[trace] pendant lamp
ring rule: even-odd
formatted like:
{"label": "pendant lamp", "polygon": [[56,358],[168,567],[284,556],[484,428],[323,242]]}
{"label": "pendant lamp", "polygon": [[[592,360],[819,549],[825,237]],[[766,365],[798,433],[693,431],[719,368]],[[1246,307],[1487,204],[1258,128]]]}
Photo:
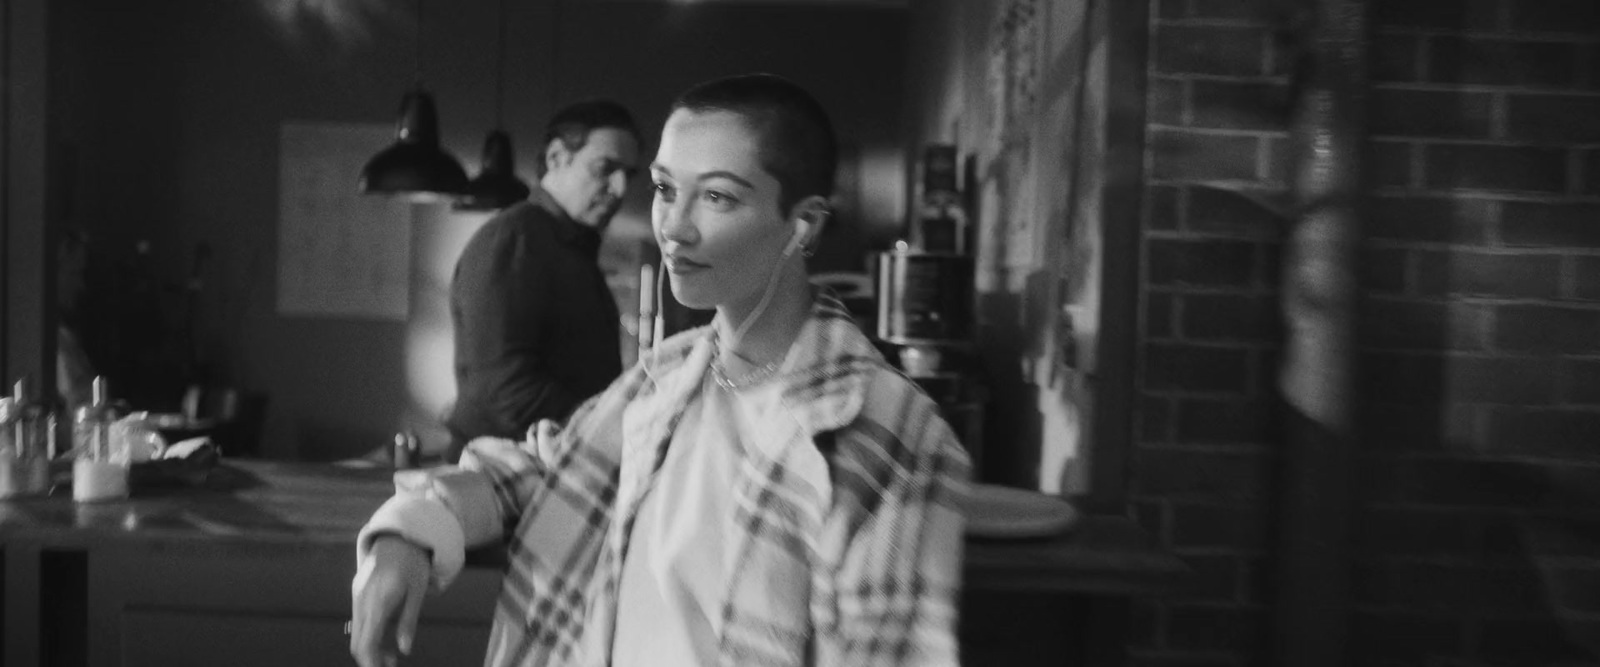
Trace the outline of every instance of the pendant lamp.
{"label": "pendant lamp", "polygon": [[371,194],[405,195],[417,200],[427,200],[464,193],[468,181],[460,162],[440,145],[437,111],[432,98],[421,86],[422,0],[417,0],[416,87],[403,96],[394,143],[371,158],[361,171],[359,188],[362,193]]}
{"label": "pendant lamp", "polygon": [[503,130],[502,118],[504,90],[505,33],[505,0],[500,0],[497,17],[498,30],[496,72],[495,127],[486,138],[483,149],[479,174],[467,184],[465,194],[456,200],[455,210],[488,211],[501,209],[526,199],[531,191],[528,185],[516,175],[514,152],[509,134]]}

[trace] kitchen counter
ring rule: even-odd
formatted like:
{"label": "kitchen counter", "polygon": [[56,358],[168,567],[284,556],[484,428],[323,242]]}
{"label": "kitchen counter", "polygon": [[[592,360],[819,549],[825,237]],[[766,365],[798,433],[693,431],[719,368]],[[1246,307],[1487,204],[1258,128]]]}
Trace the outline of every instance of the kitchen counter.
{"label": "kitchen counter", "polygon": [[[202,485],[136,489],[133,499],[103,504],[75,504],[64,484],[51,497],[0,503],[0,538],[5,561],[4,664],[22,666],[63,660],[93,665],[150,664],[241,664],[241,656],[260,655],[259,664],[347,664],[342,623],[349,614],[349,583],[354,571],[353,541],[358,528],[393,491],[389,469],[240,460],[219,465]],[[1028,541],[968,540],[965,585],[970,595],[1059,594],[1118,596],[1153,594],[1171,589],[1187,570],[1178,559],[1155,548],[1148,535],[1124,517],[1089,517],[1065,537]],[[463,652],[480,657],[500,573],[493,557],[478,553],[454,587],[427,603],[414,664],[463,663]],[[86,603],[71,604],[78,594]]]}

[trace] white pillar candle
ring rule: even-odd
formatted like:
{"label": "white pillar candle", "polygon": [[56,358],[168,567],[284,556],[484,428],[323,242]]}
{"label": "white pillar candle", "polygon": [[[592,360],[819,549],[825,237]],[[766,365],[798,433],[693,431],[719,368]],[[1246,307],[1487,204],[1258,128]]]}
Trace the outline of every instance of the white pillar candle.
{"label": "white pillar candle", "polygon": [[74,462],[73,473],[73,497],[75,501],[89,502],[122,499],[128,497],[128,467],[124,464],[81,458]]}

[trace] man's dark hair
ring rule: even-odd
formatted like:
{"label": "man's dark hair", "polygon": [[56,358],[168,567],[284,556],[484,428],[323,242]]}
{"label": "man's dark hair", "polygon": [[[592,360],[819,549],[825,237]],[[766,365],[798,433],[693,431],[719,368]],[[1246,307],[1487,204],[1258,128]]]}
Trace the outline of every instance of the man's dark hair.
{"label": "man's dark hair", "polygon": [[642,146],[642,137],[630,112],[618,103],[607,100],[589,100],[572,104],[559,110],[548,122],[544,139],[540,146],[537,173],[542,177],[546,170],[545,157],[552,141],[560,140],[568,151],[575,153],[583,148],[590,133],[594,130],[602,128],[617,128],[627,132]]}
{"label": "man's dark hair", "polygon": [[673,111],[684,109],[694,112],[727,111],[744,117],[758,135],[761,152],[760,163],[780,184],[779,208],[786,216],[795,203],[811,195],[832,196],[838,152],[833,126],[826,112],[813,96],[795,83],[772,74],[748,74],[719,79],[697,85],[681,95],[672,106]]}

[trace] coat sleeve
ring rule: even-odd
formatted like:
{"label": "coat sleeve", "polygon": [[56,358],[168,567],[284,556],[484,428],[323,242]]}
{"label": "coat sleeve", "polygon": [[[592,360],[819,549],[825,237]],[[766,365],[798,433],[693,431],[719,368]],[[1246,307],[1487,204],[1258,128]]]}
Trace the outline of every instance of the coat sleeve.
{"label": "coat sleeve", "polygon": [[848,427],[839,437],[834,479],[834,504],[824,529],[824,543],[832,542],[828,581],[822,582],[822,605],[813,608],[818,665],[959,665],[958,650],[955,637],[963,551],[963,516],[960,508],[967,491],[969,464],[967,456],[930,401],[919,395],[911,395],[885,420],[871,420]]}
{"label": "coat sleeve", "polygon": [[457,265],[451,288],[457,322],[457,336],[463,336],[467,344],[456,347],[469,371],[459,391],[460,399],[474,404],[457,407],[471,424],[461,425],[470,433],[511,434],[520,433],[539,418],[562,418],[582,400],[552,374],[550,367],[549,321],[556,315],[553,275],[547,249],[525,229],[500,228],[480,243],[469,243]]}
{"label": "coat sleeve", "polygon": [[553,490],[560,496],[559,509],[571,515],[582,499],[595,499],[592,506],[579,507],[577,512],[601,510],[614,494],[621,410],[642,383],[643,373],[634,372],[619,379],[610,389],[582,404],[551,442],[536,442],[531,432],[523,441],[482,436],[467,445],[459,465],[397,472],[395,478],[397,493],[378,510],[360,532],[357,541],[358,566],[378,535],[394,533],[430,551],[432,562],[432,584],[435,589],[445,589],[463,567],[466,549],[508,541],[526,514],[540,511]]}
{"label": "coat sleeve", "polygon": [[397,472],[395,476],[396,495],[384,503],[361,530],[357,540],[357,564],[361,563],[377,536],[393,533],[429,551],[432,565],[431,586],[437,591],[447,587],[464,566],[466,550],[502,542],[546,485],[549,471],[564,449],[570,448],[572,439],[559,437],[553,445],[491,437],[480,437],[469,443],[459,465]]}

